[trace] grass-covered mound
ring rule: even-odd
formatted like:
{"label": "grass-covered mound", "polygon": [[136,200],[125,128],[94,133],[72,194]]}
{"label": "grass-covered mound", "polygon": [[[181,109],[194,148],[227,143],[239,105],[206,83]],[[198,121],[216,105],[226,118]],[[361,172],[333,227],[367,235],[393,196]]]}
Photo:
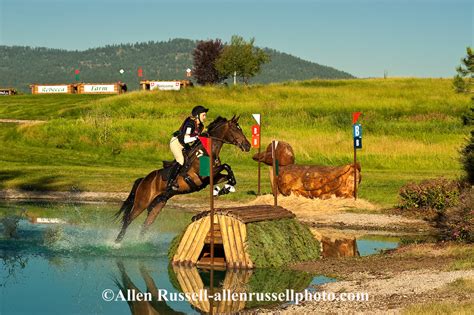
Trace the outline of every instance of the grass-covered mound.
{"label": "grass-covered mound", "polygon": [[307,227],[298,222],[295,218],[278,220],[255,222],[247,224],[247,233],[248,251],[254,265],[260,268],[284,266],[294,262],[308,261],[320,258],[320,247],[319,243],[314,237]]}
{"label": "grass-covered mound", "polygon": [[168,257],[169,261],[172,261],[175,254],[179,246],[179,244],[186,230],[187,229],[183,229],[183,231],[173,238],[173,239],[170,244],[170,246],[168,252]]}

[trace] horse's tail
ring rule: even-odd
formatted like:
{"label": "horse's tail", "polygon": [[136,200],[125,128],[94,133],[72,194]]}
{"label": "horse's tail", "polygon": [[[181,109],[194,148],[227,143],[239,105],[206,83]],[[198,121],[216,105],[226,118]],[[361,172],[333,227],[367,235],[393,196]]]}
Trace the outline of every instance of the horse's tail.
{"label": "horse's tail", "polygon": [[138,187],[141,182],[144,178],[137,178],[139,179],[135,180],[134,184],[128,197],[127,198],[123,203],[120,209],[114,216],[114,220],[117,221],[120,217],[123,212],[122,222],[125,222],[129,216],[133,207],[135,195]]}

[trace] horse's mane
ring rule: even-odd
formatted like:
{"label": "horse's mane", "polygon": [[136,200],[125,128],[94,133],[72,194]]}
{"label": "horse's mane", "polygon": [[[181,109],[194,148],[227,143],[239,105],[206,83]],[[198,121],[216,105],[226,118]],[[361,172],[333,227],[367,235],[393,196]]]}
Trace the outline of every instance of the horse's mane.
{"label": "horse's mane", "polygon": [[225,118],[220,116],[218,116],[215,120],[208,125],[208,130],[211,131],[216,127],[221,125],[223,123],[229,121]]}

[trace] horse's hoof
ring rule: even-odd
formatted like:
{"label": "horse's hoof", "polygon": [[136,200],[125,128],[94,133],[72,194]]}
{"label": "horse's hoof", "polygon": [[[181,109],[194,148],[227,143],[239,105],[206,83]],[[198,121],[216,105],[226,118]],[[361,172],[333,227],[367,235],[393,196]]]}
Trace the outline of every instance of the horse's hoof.
{"label": "horse's hoof", "polygon": [[213,196],[217,196],[220,195],[220,191],[221,191],[220,187],[216,185],[213,190]]}
{"label": "horse's hoof", "polygon": [[225,184],[225,189],[229,190],[227,191],[233,193],[236,191],[236,190],[234,186],[227,184]]}
{"label": "horse's hoof", "polygon": [[229,193],[229,192],[228,188],[225,187],[219,191],[219,196],[221,195],[225,195]]}

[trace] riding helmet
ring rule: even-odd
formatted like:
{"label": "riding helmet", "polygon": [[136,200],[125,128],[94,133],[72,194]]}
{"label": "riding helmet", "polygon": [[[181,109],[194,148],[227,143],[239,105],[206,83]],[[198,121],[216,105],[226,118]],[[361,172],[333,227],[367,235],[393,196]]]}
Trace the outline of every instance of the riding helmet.
{"label": "riding helmet", "polygon": [[202,113],[207,112],[208,112],[209,109],[206,108],[200,105],[195,106],[192,110],[192,116],[197,116]]}

